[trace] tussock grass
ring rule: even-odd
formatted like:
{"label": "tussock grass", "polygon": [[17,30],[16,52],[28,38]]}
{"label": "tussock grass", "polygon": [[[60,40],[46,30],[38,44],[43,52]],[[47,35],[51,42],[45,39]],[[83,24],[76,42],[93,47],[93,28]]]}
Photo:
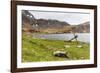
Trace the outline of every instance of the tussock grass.
{"label": "tussock grass", "polygon": [[[78,42],[78,44],[74,41],[72,42],[68,42],[60,40],[49,40],[45,39],[33,38],[32,36],[28,36],[25,34],[23,34],[22,41],[22,62],[34,62],[49,61],[58,61],[73,60],[78,60],[89,59],[90,55],[89,54],[90,48],[88,43]],[[53,52],[56,51],[65,51],[67,56],[70,58],[65,58],[57,57],[53,56]],[[81,48],[77,48],[77,45],[81,45],[83,46]],[[71,47],[66,47],[64,46],[68,45]]]}

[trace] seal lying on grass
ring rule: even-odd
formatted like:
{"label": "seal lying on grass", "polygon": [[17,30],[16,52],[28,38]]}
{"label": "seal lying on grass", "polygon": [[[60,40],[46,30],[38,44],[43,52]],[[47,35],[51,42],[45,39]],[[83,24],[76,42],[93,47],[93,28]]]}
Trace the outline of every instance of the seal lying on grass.
{"label": "seal lying on grass", "polygon": [[66,54],[66,52],[60,51],[56,51],[52,53],[54,54],[53,55],[56,57],[68,58],[69,58]]}

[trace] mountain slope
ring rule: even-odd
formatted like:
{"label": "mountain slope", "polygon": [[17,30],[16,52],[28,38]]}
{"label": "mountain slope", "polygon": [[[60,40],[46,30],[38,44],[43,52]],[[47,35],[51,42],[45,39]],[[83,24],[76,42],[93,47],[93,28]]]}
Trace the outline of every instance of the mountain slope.
{"label": "mountain slope", "polygon": [[50,19],[46,20],[48,19],[37,19],[33,16],[35,15],[32,15],[29,11],[25,10],[23,10],[22,13],[22,19],[23,31],[28,32],[34,32],[49,33],[68,33],[72,32],[79,33],[89,33],[90,31],[90,25],[89,21],[83,23],[78,25],[70,25],[69,23],[62,21]]}
{"label": "mountain slope", "polygon": [[72,26],[72,31],[78,33],[76,32],[81,33],[89,33],[90,31],[90,22],[89,21],[78,25],[75,25],[73,28]]}

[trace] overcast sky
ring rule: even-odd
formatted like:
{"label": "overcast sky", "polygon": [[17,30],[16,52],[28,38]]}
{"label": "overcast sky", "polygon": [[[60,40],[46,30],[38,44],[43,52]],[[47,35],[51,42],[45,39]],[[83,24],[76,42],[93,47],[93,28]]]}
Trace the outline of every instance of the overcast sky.
{"label": "overcast sky", "polygon": [[53,19],[61,21],[63,21],[67,22],[72,25],[79,25],[77,24],[83,23],[89,21],[90,18],[88,17],[90,17],[89,14],[83,13],[78,13],[72,12],[74,13],[70,12],[53,12],[39,11],[29,11],[32,15],[33,13],[33,16],[37,19]]}

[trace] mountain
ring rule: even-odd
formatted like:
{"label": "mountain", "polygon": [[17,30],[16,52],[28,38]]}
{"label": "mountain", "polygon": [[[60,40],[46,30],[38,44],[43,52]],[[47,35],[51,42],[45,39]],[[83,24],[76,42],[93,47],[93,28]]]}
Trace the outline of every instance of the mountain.
{"label": "mountain", "polygon": [[70,26],[70,24],[68,24],[68,23],[56,20],[48,19],[49,20],[45,19],[36,19],[29,11],[25,10],[23,10],[22,13],[22,21],[23,27],[23,31],[36,32],[41,32],[41,31],[45,32],[45,30],[49,30],[47,29],[52,30],[57,29],[58,30],[66,26]]}
{"label": "mountain", "polygon": [[77,33],[77,32],[80,33],[89,33],[90,31],[90,22],[89,21],[78,25],[73,26],[72,29],[73,31]]}
{"label": "mountain", "polygon": [[57,29],[58,27],[58,29],[64,27],[65,26],[69,26],[69,24],[65,22],[62,22],[57,20],[53,20],[49,19],[50,20],[42,19],[37,19],[37,23],[39,27],[44,29],[47,28],[45,29],[49,28],[53,29],[53,28]]}
{"label": "mountain", "polygon": [[23,10],[22,13],[22,23],[23,31],[28,32],[34,32],[49,33],[68,33],[72,32],[79,33],[89,33],[90,31],[90,24],[91,23],[87,22],[77,25],[70,25],[69,23],[62,21],[51,19],[37,19],[33,16],[35,15],[32,15],[29,11],[25,10]]}
{"label": "mountain", "polygon": [[32,27],[33,22],[35,19],[35,18],[30,12],[26,10],[22,10],[22,27],[23,31],[25,31],[29,32],[29,30],[30,30],[34,31]]}

